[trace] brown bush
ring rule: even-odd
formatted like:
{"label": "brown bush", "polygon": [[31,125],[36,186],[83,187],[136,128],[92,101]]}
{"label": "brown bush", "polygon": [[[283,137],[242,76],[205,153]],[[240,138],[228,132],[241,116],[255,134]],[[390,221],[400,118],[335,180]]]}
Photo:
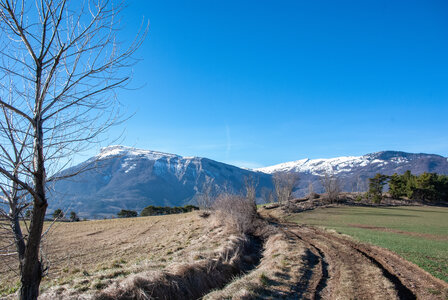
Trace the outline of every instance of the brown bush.
{"label": "brown bush", "polygon": [[254,221],[257,216],[256,204],[255,206],[254,200],[244,196],[225,193],[219,195],[216,200],[213,207],[216,211],[218,220],[228,227],[230,230],[235,231],[241,233],[252,233],[254,229]]}

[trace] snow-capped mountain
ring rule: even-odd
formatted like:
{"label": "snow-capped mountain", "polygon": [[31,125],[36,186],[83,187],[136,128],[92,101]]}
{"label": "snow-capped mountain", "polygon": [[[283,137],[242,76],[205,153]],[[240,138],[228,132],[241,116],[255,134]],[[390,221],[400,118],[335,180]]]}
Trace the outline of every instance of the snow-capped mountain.
{"label": "snow-capped mountain", "polygon": [[316,192],[322,192],[323,190],[320,179],[325,173],[332,174],[339,178],[344,191],[366,191],[369,178],[373,177],[376,173],[380,173],[388,175],[395,173],[401,174],[408,170],[415,174],[420,174],[424,172],[433,172],[441,174],[448,174],[448,163],[447,158],[438,155],[428,154],[417,154],[394,151],[385,151],[359,156],[351,156],[326,159],[305,159],[284,163],[255,170],[269,174],[280,172],[290,172],[299,173],[301,178],[299,190],[299,194],[303,194],[307,192],[307,188],[311,182]]}
{"label": "snow-capped mountain", "polygon": [[[383,173],[398,172],[404,169],[413,171],[414,173],[431,172],[444,173],[448,164],[447,158],[438,155],[428,154],[415,154],[396,151],[384,151],[360,156],[350,156],[325,159],[305,159],[283,163],[267,167],[255,169],[258,171],[270,174],[278,172],[287,172],[308,173],[314,175],[322,175],[327,172],[335,175],[352,172],[357,169],[366,168],[374,170],[381,169]],[[430,159],[432,163],[428,163]]]}
{"label": "snow-capped mountain", "polygon": [[111,146],[102,149],[100,153],[94,157],[81,164],[63,171],[63,174],[72,174],[84,170],[74,177],[57,181],[52,189],[49,213],[58,208],[76,211],[80,216],[89,218],[115,215],[120,209],[130,209],[140,211],[148,205],[165,206],[182,206],[188,204],[195,204],[197,195],[201,192],[205,183],[212,181],[216,190],[220,187],[225,187],[230,190],[237,191],[242,190],[245,177],[252,176],[258,181],[259,193],[265,188],[272,188],[270,175],[240,168],[201,157],[183,157],[178,155],[148,150],[137,149],[123,146]]}
{"label": "snow-capped mountain", "polygon": [[98,155],[76,166],[63,171],[61,175],[81,172],[74,177],[57,181],[50,196],[50,213],[57,208],[76,212],[82,217],[92,218],[115,215],[120,209],[130,209],[140,211],[148,205],[165,206],[182,206],[186,204],[194,204],[205,183],[212,181],[216,190],[224,188],[231,191],[241,191],[244,184],[244,178],[251,176],[258,182],[257,191],[258,197],[273,188],[271,175],[276,172],[299,172],[300,182],[294,193],[298,197],[308,194],[310,182],[315,192],[324,192],[319,178],[326,173],[334,174],[339,177],[343,191],[365,191],[368,186],[368,179],[378,173],[386,174],[403,173],[408,170],[415,174],[426,172],[434,172],[448,175],[448,159],[439,155],[425,154],[415,154],[393,151],[378,152],[361,156],[353,156],[324,159],[304,159],[255,170],[248,170],[200,157],[183,157],[178,155],[148,150],[137,149],[123,146],[111,146],[103,149]]}

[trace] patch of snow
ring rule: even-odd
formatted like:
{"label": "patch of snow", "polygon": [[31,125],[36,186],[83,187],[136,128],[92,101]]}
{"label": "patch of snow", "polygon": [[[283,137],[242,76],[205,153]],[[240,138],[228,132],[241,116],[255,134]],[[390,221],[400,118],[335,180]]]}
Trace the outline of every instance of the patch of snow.
{"label": "patch of snow", "polygon": [[131,159],[126,159],[122,166],[121,166],[125,173],[128,173],[133,170],[137,167],[137,164]]}
{"label": "patch of snow", "polygon": [[407,158],[401,157],[393,157],[395,158],[391,158],[391,161],[398,164],[401,163],[405,163],[409,161]]}

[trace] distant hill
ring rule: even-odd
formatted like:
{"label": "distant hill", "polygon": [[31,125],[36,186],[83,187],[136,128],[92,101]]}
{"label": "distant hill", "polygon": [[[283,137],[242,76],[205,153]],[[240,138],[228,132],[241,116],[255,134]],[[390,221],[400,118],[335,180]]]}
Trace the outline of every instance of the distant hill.
{"label": "distant hill", "polygon": [[448,175],[448,159],[442,156],[429,154],[416,154],[394,151],[387,151],[358,156],[341,157],[328,159],[305,159],[253,170],[244,169],[205,158],[197,157],[188,157],[148,150],[144,150],[121,146],[111,146],[103,149],[100,153],[85,162],[66,170],[62,174],[74,173],[88,166],[97,166],[71,178],[58,181],[55,185],[51,197],[49,212],[59,207],[77,212],[81,217],[98,218],[114,215],[121,209],[130,209],[140,211],[148,205],[165,206],[181,206],[194,203],[204,184],[212,180],[216,190],[225,186],[230,191],[242,191],[245,177],[252,176],[258,183],[257,191],[259,197],[267,190],[272,190],[271,175],[276,172],[299,172],[300,182],[295,192],[296,196],[306,195],[310,181],[315,192],[323,192],[319,179],[326,172],[335,174],[341,179],[344,191],[365,191],[367,187],[367,179],[378,173],[389,174],[402,173],[409,169],[413,173],[434,172]]}

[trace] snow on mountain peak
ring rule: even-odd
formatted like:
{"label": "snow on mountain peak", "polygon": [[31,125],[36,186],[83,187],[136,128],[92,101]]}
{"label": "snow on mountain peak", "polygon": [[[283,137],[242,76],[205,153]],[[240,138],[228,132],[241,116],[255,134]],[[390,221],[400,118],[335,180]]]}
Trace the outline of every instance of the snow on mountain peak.
{"label": "snow on mountain peak", "polygon": [[[315,175],[321,175],[324,173],[340,174],[341,173],[348,172],[357,167],[363,167],[369,164],[385,165],[389,163],[388,161],[379,159],[371,155],[366,155],[362,156],[353,156],[339,157],[327,159],[304,159],[296,161],[288,162],[272,166],[256,169],[259,171],[270,174],[277,172],[298,172],[309,173]],[[398,163],[406,159],[403,158],[396,158]]]}
{"label": "snow on mountain peak", "polygon": [[136,148],[119,145],[113,145],[101,149],[100,153],[95,156],[94,160],[106,160],[114,158],[118,158],[122,159],[120,167],[120,171],[127,173],[133,172],[135,169],[137,172],[142,160],[147,160],[154,161],[153,167],[153,171],[161,173],[165,172],[167,168],[172,170],[176,176],[182,177],[188,167],[192,163],[196,165],[201,158],[193,157],[183,157],[178,155],[149,150],[138,149]]}
{"label": "snow on mountain peak", "polygon": [[181,158],[183,157],[173,154],[165,153],[156,151],[139,149],[131,147],[119,145],[112,145],[101,149],[100,153],[96,157],[96,159],[104,159],[113,157],[118,156],[135,156],[146,157],[150,159],[159,159],[163,157],[172,158]]}

